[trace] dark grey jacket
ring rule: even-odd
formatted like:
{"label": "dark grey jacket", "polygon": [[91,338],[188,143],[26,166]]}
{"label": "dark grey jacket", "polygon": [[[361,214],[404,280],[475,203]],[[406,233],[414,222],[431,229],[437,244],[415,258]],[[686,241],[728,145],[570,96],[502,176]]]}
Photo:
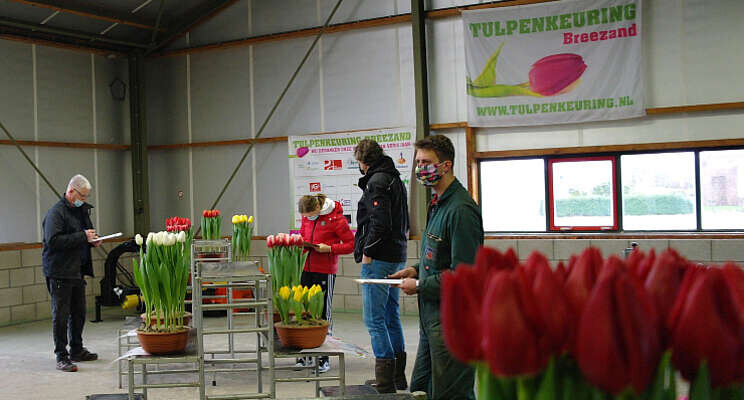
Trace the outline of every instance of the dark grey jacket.
{"label": "dark grey jacket", "polygon": [[363,177],[359,179],[359,187],[363,190],[363,194],[358,204],[354,254],[356,262],[361,262],[364,255],[387,262],[402,262],[406,260],[407,252],[407,239],[409,228],[409,217],[406,188],[400,178],[400,173],[395,167],[393,160],[388,156],[384,156],[374,163]]}
{"label": "dark grey jacket", "polygon": [[44,235],[43,239],[42,262],[44,275],[49,278],[66,279],[79,279],[86,275],[93,277],[91,253],[91,245],[87,240],[84,230],[93,228],[90,216],[90,210],[94,207],[86,203],[79,207],[73,207],[64,197],[49,209],[42,223]]}

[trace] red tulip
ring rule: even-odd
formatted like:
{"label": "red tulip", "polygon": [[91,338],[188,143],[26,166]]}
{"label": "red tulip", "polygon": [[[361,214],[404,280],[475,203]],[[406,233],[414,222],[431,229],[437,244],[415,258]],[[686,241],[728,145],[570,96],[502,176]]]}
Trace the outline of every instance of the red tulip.
{"label": "red tulip", "polygon": [[204,209],[206,210],[203,210],[203,217],[208,217],[208,210]]}
{"label": "red tulip", "polygon": [[276,239],[274,235],[269,235],[267,238],[267,247],[270,248],[274,247],[276,244]]}
{"label": "red tulip", "polygon": [[[482,330],[481,319],[481,309],[483,304],[484,276],[480,274],[478,269],[466,264],[460,264],[454,272],[446,271],[441,276],[441,305],[440,312],[444,341],[452,355],[461,362],[466,363],[483,360],[483,353],[479,334]],[[463,335],[463,332],[470,332],[476,336]]]}
{"label": "red tulip", "polygon": [[683,279],[685,270],[688,262],[673,249],[668,249],[662,253],[656,259],[645,280],[644,285],[648,292],[655,302],[656,307],[662,320],[665,320],[671,311],[678,291]]}
{"label": "red tulip", "polygon": [[686,379],[693,381],[702,362],[706,360],[709,370],[712,387],[724,386],[735,382],[740,375],[739,361],[744,355],[744,319],[740,313],[738,289],[731,289],[741,283],[740,278],[732,276],[732,271],[724,272],[719,268],[710,268],[690,267],[686,274],[668,322],[671,332],[672,352],[672,361]]}
{"label": "red tulip", "polygon": [[550,96],[567,92],[571,90],[585,71],[587,67],[582,57],[576,54],[556,54],[542,58],[533,64],[529,74],[529,85],[531,90],[545,96]]}
{"label": "red tulip", "polygon": [[560,261],[557,266],[554,272],[554,273],[556,277],[559,281],[561,285],[564,285],[567,277],[567,272],[563,262],[561,261]]}
{"label": "red tulip", "polygon": [[590,298],[586,304],[579,325],[576,341],[576,356],[580,369],[588,381],[601,389],[617,395],[630,387],[637,394],[641,394],[651,381],[661,356],[662,350],[657,315],[650,297],[638,280],[629,273],[620,259],[612,255],[606,262]]}
{"label": "red tulip", "polygon": [[592,247],[587,247],[581,254],[570,268],[565,284],[566,295],[573,314],[577,316],[581,314],[585,304],[589,297],[602,267],[603,261],[600,251],[596,248]]}
{"label": "red tulip", "polygon": [[218,210],[214,210],[215,214],[214,216],[220,216],[220,211]]}
{"label": "red tulip", "polygon": [[542,370],[548,361],[549,353],[540,351],[538,326],[532,318],[536,313],[536,308],[530,297],[527,281],[522,267],[512,271],[506,270],[496,271],[489,279],[482,307],[482,329],[483,339],[482,344],[484,355],[493,374],[499,376],[513,376],[534,374]]}
{"label": "red tulip", "polygon": [[513,249],[509,248],[506,253],[502,253],[498,250],[490,247],[480,246],[477,251],[475,259],[475,267],[485,276],[489,274],[491,270],[512,269],[518,264],[518,259]]}
{"label": "red tulip", "polygon": [[533,252],[527,260],[524,267],[530,284],[530,295],[533,299],[537,313],[535,321],[540,329],[541,350],[550,354],[556,354],[562,351],[567,343],[569,331],[569,323],[571,316],[561,281],[553,272],[546,257],[538,252]]}

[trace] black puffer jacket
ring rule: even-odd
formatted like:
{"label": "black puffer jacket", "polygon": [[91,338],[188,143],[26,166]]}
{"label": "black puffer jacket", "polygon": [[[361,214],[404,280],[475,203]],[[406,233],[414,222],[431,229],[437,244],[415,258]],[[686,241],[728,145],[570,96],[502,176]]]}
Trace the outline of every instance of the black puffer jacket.
{"label": "black puffer jacket", "polygon": [[389,262],[402,262],[406,260],[407,252],[407,238],[409,227],[409,215],[407,201],[407,191],[391,158],[384,155],[380,160],[374,163],[363,177],[359,179],[359,186],[363,191],[363,195],[358,204],[357,219],[357,232],[355,238],[354,254],[356,262],[361,262],[364,255],[376,259]]}
{"label": "black puffer jacket", "polygon": [[87,240],[84,230],[93,228],[90,216],[90,210],[94,207],[86,203],[79,207],[73,207],[63,198],[48,210],[42,224],[44,234],[42,256],[43,272],[46,277],[61,279],[80,279],[85,275],[93,277],[93,272],[91,254],[91,245]]}

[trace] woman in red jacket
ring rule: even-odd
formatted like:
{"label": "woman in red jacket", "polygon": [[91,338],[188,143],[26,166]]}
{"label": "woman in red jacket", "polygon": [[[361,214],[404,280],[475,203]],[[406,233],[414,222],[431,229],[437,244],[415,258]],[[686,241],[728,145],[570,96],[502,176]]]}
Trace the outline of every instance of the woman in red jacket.
{"label": "woman in red jacket", "polygon": [[[323,318],[330,323],[329,332],[332,332],[332,320],[331,315],[334,284],[338,266],[338,255],[352,253],[354,248],[354,236],[344,215],[341,203],[329,199],[323,194],[302,196],[298,203],[298,210],[302,215],[301,234],[304,240],[315,245],[309,249],[309,254],[302,273],[301,285],[309,287],[315,284],[320,285],[325,294],[323,312]],[[319,372],[326,372],[329,368],[328,357],[319,357]],[[299,359],[297,363],[301,366],[306,365],[306,360]]]}

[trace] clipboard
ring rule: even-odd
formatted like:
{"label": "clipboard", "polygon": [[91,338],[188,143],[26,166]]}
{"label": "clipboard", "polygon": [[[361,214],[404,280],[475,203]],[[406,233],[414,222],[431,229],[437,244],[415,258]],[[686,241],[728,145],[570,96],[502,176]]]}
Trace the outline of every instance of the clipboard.
{"label": "clipboard", "polygon": [[122,236],[122,232],[118,232],[116,233],[100,237],[98,237],[95,241],[110,239]]}
{"label": "clipboard", "polygon": [[317,250],[319,246],[316,244],[311,243],[306,241],[303,241],[303,246],[304,248],[308,248],[312,249]]}
{"label": "clipboard", "polygon": [[361,284],[379,284],[394,285],[398,285],[402,284],[403,279],[355,279],[355,281]]}

